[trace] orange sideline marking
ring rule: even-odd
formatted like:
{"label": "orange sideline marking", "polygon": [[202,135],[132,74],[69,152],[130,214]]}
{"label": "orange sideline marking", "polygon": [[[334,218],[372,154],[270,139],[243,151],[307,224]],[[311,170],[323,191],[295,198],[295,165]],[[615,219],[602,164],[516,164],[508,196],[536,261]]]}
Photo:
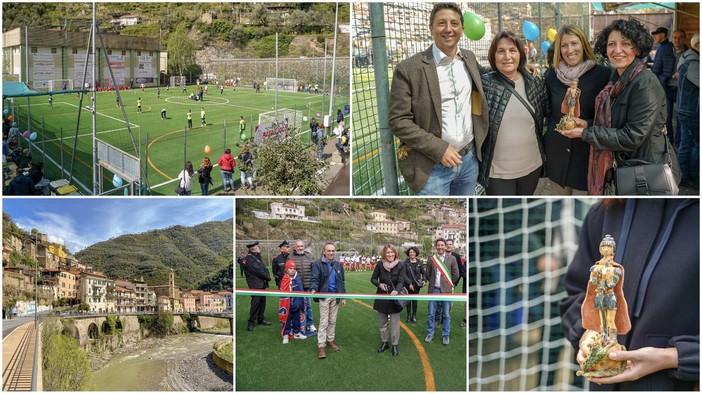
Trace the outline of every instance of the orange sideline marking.
{"label": "orange sideline marking", "polygon": [[[427,355],[425,351],[423,346],[420,341],[415,335],[404,323],[400,322],[401,328],[405,331],[412,341],[418,351],[419,356],[422,364],[425,376],[425,391],[436,391],[435,383],[431,366]],[[374,309],[372,307],[358,300],[354,299],[353,301],[366,307],[370,309]]]}

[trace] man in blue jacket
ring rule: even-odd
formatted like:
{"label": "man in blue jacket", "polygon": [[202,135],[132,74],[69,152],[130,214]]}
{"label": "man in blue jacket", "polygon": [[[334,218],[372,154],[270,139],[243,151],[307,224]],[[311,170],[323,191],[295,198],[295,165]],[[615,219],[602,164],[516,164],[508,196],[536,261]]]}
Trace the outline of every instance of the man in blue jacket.
{"label": "man in blue jacket", "polygon": [[674,52],[672,43],[667,39],[668,29],[660,27],[652,32],[655,41],[659,43],[654,60],[652,71],[658,78],[666,94],[667,116],[666,125],[668,138],[673,146],[675,146],[675,139],[672,121],[673,106],[675,101],[675,88],[669,84],[670,80],[675,72],[676,57]]}
{"label": "man in blue jacket", "polygon": [[[310,279],[310,291],[314,294],[318,292],[323,293],[346,293],[345,286],[345,279],[343,266],[334,258],[336,250],[333,243],[329,242],[324,245],[324,255],[321,259],[314,262],[312,266],[312,271]],[[339,305],[343,307],[347,304],[345,299],[325,298],[314,299],[319,302],[318,352],[318,358],[322,359],[326,358],[326,349],[327,345],[333,351],[340,351],[334,340],[335,336],[336,323]]]}

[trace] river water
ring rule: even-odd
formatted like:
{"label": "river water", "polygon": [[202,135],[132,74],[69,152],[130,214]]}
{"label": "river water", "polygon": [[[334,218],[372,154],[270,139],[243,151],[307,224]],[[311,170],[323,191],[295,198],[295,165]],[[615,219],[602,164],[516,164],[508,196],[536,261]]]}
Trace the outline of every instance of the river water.
{"label": "river water", "polygon": [[196,333],[189,333],[140,344],[135,349],[125,351],[115,355],[98,371],[93,372],[93,381],[97,391],[208,391],[233,390],[232,377],[218,370],[208,355],[212,350],[212,345],[227,338],[223,335]]}

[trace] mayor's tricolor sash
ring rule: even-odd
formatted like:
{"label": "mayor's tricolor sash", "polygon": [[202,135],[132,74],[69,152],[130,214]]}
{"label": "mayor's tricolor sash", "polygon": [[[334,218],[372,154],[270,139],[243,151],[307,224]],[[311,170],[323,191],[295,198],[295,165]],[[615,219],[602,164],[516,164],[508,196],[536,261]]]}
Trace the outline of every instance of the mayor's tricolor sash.
{"label": "mayor's tricolor sash", "polygon": [[449,272],[447,268],[444,263],[444,259],[440,257],[436,254],[435,254],[430,258],[434,265],[440,273],[446,282],[450,284],[452,290],[452,292],[454,288],[452,280],[450,278]]}

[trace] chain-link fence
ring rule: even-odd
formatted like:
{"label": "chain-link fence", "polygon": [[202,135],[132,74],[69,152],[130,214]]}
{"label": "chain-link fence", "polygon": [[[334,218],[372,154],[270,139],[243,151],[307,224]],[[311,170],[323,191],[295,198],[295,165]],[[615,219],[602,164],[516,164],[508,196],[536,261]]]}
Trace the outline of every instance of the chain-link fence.
{"label": "chain-link fence", "polygon": [[[353,194],[358,195],[378,195],[393,194],[394,180],[398,180],[398,194],[403,195],[411,194],[399,175],[394,147],[400,142],[390,136],[383,137],[381,130],[387,131],[388,92],[394,67],[401,61],[430,47],[432,40],[429,30],[429,21],[432,3],[352,3],[352,25],[354,33],[352,37],[352,82],[354,94],[354,109]],[[487,52],[491,41],[495,34],[502,30],[511,30],[521,34],[523,21],[531,21],[538,26],[540,37],[533,42],[536,49],[541,49],[541,40],[547,40],[547,29],[552,28],[557,29],[566,24],[580,25],[589,34],[590,10],[588,3],[495,3],[458,3],[462,10],[474,12],[485,20],[485,34],[482,39],[475,41],[462,37],[459,47],[472,50],[481,65],[488,67]],[[372,29],[380,33],[371,35]]]}

